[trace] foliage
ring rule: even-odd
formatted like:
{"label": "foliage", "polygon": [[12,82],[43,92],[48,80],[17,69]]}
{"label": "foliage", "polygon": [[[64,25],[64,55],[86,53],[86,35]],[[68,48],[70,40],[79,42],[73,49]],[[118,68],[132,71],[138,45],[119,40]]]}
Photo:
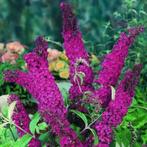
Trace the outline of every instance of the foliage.
{"label": "foliage", "polygon": [[[126,146],[129,146],[130,144],[135,147],[140,146],[143,144],[147,144],[146,132],[147,128],[146,129],[147,122],[147,118],[146,114],[147,110],[146,95],[147,94],[142,93],[139,87],[136,92],[136,96],[134,100],[133,101],[132,106],[129,108],[128,113],[124,119],[124,120],[121,125],[117,128],[115,134],[117,143],[120,145],[123,144]],[[125,139],[122,138],[125,137]]]}
{"label": "foliage", "polygon": [[[127,28],[138,25],[143,24],[146,31],[147,25],[147,0],[129,0],[119,1],[115,0],[111,1],[110,0],[98,1],[94,0],[90,1],[74,0],[72,2],[79,19],[79,24],[82,31],[87,50],[91,53],[91,64],[96,72],[99,68],[99,64],[102,60],[104,54],[109,52],[114,42],[118,37],[118,33]],[[18,39],[26,45],[32,45],[32,41],[39,35],[42,34],[48,36],[52,36],[49,42],[51,47],[55,47],[59,50],[62,50],[61,27],[60,14],[58,10],[59,0],[51,2],[49,0],[37,1],[22,0],[18,2],[14,0],[0,0],[0,9],[2,12],[0,15],[0,40],[4,42]],[[132,67],[136,63],[143,63],[143,68],[139,85],[136,91],[136,95],[130,108],[129,109],[127,114],[120,126],[115,129],[114,140],[111,144],[111,146],[123,146],[128,147],[130,146],[139,147],[147,143],[147,133],[146,135],[147,127],[147,118],[146,114],[147,110],[147,89],[146,85],[147,77],[147,60],[146,56],[147,42],[147,31],[141,36],[137,40],[129,53],[129,57],[126,61],[126,66],[123,70],[123,74],[127,68]],[[8,63],[0,63],[0,95],[6,94],[15,93],[21,96],[22,101],[26,106],[31,118],[30,129],[32,134],[37,134],[44,147],[48,142],[52,145],[58,146],[59,140],[51,132],[51,128],[42,119],[36,109],[36,102],[26,90],[15,84],[4,82],[3,77],[1,73],[5,70],[21,69],[24,64],[21,55],[15,65]],[[28,133],[21,138],[18,138],[16,131],[16,126],[10,122],[4,123],[0,116],[0,143],[2,147],[14,146],[26,146],[32,137]],[[95,116],[99,116],[101,119],[101,112],[97,113],[92,113],[88,115],[79,111],[71,109],[71,115],[74,115],[75,119],[79,121],[82,127],[83,125],[82,131],[77,124],[72,124],[72,127],[81,138],[84,131],[88,134],[92,134],[94,138],[94,143],[98,144],[98,138],[94,129],[90,127],[95,121]],[[59,88],[61,91],[64,98],[65,107],[69,108],[71,101],[67,98],[69,97],[68,92],[70,85],[68,81],[61,81],[62,76],[61,73],[63,70],[67,71],[69,62],[61,57],[56,61],[51,63],[52,71],[56,78]],[[8,108],[4,108],[2,113],[9,121],[13,105]],[[90,113],[94,111],[93,106],[85,104]],[[62,61],[64,65],[64,69],[59,67],[54,64],[60,64]],[[111,87],[112,93],[112,97],[114,99],[115,91],[114,87]],[[56,40],[60,42],[59,44],[55,43],[57,41],[51,41]],[[98,54],[98,58],[93,55]],[[34,110],[30,109],[33,105]],[[8,30],[4,29],[8,27]]]}

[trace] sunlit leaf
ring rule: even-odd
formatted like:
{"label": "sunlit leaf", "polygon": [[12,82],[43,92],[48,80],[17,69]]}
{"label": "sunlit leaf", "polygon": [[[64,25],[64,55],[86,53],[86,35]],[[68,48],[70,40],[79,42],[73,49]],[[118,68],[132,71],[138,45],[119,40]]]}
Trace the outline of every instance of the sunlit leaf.
{"label": "sunlit leaf", "polygon": [[25,134],[24,136],[19,139],[15,142],[14,147],[26,147],[32,138],[33,137],[29,134]]}
{"label": "sunlit leaf", "polygon": [[0,128],[2,128],[6,126],[6,125],[10,123],[6,122],[1,124],[0,123]]}
{"label": "sunlit leaf", "polygon": [[36,126],[37,128],[37,123],[38,123],[41,117],[39,113],[37,113],[39,112],[35,113],[30,123],[29,127],[32,134],[36,133],[35,132]]}
{"label": "sunlit leaf", "polygon": [[95,130],[91,128],[88,128],[92,133],[94,137],[94,145],[96,145],[100,142],[99,141],[97,134]]}
{"label": "sunlit leaf", "polygon": [[2,112],[3,107],[9,106],[8,105],[7,100],[9,96],[10,95],[4,95],[0,96],[0,112]]}
{"label": "sunlit leaf", "polygon": [[83,121],[85,125],[86,128],[88,125],[88,121],[84,113],[81,112],[76,110],[71,110],[71,112],[72,112],[79,116]]}
{"label": "sunlit leaf", "polygon": [[12,118],[11,118],[14,112],[15,107],[17,102],[15,101],[14,101],[9,105],[8,110],[8,118],[10,121],[11,122],[12,122]]}
{"label": "sunlit leaf", "polygon": [[40,123],[38,125],[39,130],[46,130],[46,129],[48,125],[44,122]]}

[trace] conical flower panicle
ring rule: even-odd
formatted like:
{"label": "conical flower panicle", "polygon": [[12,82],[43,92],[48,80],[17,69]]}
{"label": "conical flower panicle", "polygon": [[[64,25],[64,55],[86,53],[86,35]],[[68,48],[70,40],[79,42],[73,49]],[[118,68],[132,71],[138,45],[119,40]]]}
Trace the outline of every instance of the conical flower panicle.
{"label": "conical flower panicle", "polygon": [[[89,87],[89,85],[91,85],[94,77],[92,69],[89,65],[88,53],[85,48],[84,45],[81,32],[80,32],[78,27],[76,18],[72,11],[72,9],[70,5],[66,3],[61,3],[60,6],[62,11],[63,17],[63,30],[64,46],[66,53],[67,57],[69,58],[70,64],[70,80],[73,85],[71,88],[70,93],[70,98],[75,98],[74,89],[74,87],[81,87],[80,91],[77,92],[77,95],[81,96]],[[82,84],[78,76],[81,72],[84,76],[83,77],[83,81]],[[91,91],[91,87],[89,90]],[[79,61],[79,65],[78,63]]]}
{"label": "conical flower panicle", "polygon": [[[27,64],[28,68],[29,71],[25,73],[20,71],[11,71],[5,72],[5,80],[11,82],[15,82],[20,85],[27,89],[32,96],[37,100],[39,112],[44,119],[51,127],[52,131],[62,139],[64,136],[64,138],[68,138],[69,142],[68,146],[74,144],[81,144],[76,135],[70,127],[70,125],[66,117],[67,115],[67,111],[64,105],[63,99],[58,87],[56,83],[55,82],[54,78],[48,70],[47,59],[44,58],[45,54],[43,57],[38,54],[39,50],[39,48],[43,54],[45,49],[46,50],[46,45],[43,40],[44,39],[38,39],[44,42],[42,43],[41,41],[41,49],[38,43],[37,45],[38,45],[32,53],[29,53],[24,56],[24,58]],[[45,46],[42,46],[42,44],[45,45]],[[36,53],[36,49],[37,47],[37,51]]]}
{"label": "conical flower panicle", "polygon": [[115,87],[117,83],[123,67],[124,67],[125,60],[128,55],[128,50],[129,48],[133,43],[137,35],[139,35],[139,33],[143,31],[143,28],[141,27],[137,27],[129,30],[129,34],[128,35],[125,33],[121,33],[121,34],[117,42],[113,47],[112,51],[108,54],[106,55],[102,64],[102,68],[99,73],[98,77],[99,78],[95,81],[101,85],[101,88],[95,91],[93,95],[94,95],[94,97],[98,98],[99,103],[103,106],[106,107],[111,99],[111,90],[110,86],[114,86]]}
{"label": "conical flower panicle", "polygon": [[34,50],[35,53],[37,53],[37,55],[43,57],[41,58],[47,59],[48,54],[47,50],[48,48],[48,44],[44,39],[44,38],[40,36],[36,39],[35,43],[36,47]]}
{"label": "conical flower panicle", "polygon": [[102,117],[102,121],[97,124],[96,127],[100,141],[100,143],[109,144],[112,140],[112,129],[113,127],[117,127],[122,121],[124,116],[125,116],[132,101],[132,98],[134,95],[135,88],[138,82],[140,73],[141,71],[141,65],[135,65],[133,70],[128,70],[125,75],[123,80],[120,83],[116,91],[115,98],[116,99],[112,100],[111,101],[106,109],[107,110],[103,112]]}
{"label": "conical flower panicle", "polygon": [[[23,105],[19,99],[18,96],[15,95],[15,94],[11,94],[13,95],[10,95],[8,99],[8,103],[10,104],[14,101],[16,101],[16,108],[15,108],[13,113],[12,115],[12,119],[15,124],[21,128],[16,127],[17,129],[17,130],[19,137],[21,137],[27,133],[31,134],[29,127],[30,121],[30,119]],[[35,138],[32,138],[34,139],[30,139],[32,140],[30,141],[28,146],[31,147],[41,147],[41,144],[39,140]]]}

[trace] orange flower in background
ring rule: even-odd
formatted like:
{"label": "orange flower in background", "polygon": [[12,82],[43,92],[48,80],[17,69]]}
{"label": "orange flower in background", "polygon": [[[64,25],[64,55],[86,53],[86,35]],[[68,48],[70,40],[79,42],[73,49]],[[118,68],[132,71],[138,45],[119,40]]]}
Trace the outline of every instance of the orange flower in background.
{"label": "orange flower in background", "polygon": [[69,77],[69,71],[68,70],[64,70],[60,72],[59,75],[61,78],[68,79]]}
{"label": "orange flower in background", "polygon": [[55,66],[56,62],[54,61],[55,62],[50,62],[49,65],[49,71],[54,71]]}
{"label": "orange flower in background", "polygon": [[59,75],[60,77],[64,79],[68,79],[69,77],[69,71],[68,70],[64,70],[60,72]]}
{"label": "orange flower in background", "polygon": [[17,41],[13,41],[15,42],[11,42],[6,44],[6,48],[5,48],[3,43],[0,43],[0,52],[1,56],[0,58],[0,62],[8,62],[12,64],[15,64],[16,62],[16,60],[19,56],[21,54],[24,52],[24,47],[26,47],[19,42]]}
{"label": "orange flower in background", "polygon": [[68,79],[69,77],[69,70],[68,72],[69,68],[68,66],[69,62],[68,64],[68,59],[66,55],[65,56],[65,52],[62,52],[55,49],[48,48],[48,57],[49,67],[49,71],[53,72],[54,74],[59,76],[60,78],[64,79]]}
{"label": "orange flower in background", "polygon": [[60,58],[66,61],[68,61],[68,57],[66,55],[64,51],[62,54],[61,52]]}
{"label": "orange flower in background", "polygon": [[55,49],[48,48],[47,52],[48,50],[48,61],[50,62],[56,59],[60,56],[61,52]]}
{"label": "orange flower in background", "polygon": [[57,60],[56,63],[55,67],[55,71],[58,71],[64,68],[65,64],[65,62],[63,61]]}
{"label": "orange flower in background", "polygon": [[1,60],[3,62],[7,62],[5,61],[12,63],[10,64],[15,64],[16,62],[17,57],[18,59],[18,54],[9,52],[6,52],[6,53],[2,55]]}
{"label": "orange flower in background", "polygon": [[24,45],[23,45],[19,42],[18,41],[14,41],[14,42],[7,43],[6,46],[6,47],[8,51],[20,54],[24,52],[24,47],[25,49]]}

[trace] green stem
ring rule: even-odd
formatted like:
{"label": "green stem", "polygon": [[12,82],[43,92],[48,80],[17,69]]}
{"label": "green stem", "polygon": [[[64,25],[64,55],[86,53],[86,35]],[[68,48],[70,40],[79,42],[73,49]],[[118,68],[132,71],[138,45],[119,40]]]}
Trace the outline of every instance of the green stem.
{"label": "green stem", "polygon": [[63,48],[62,44],[58,42],[48,39],[50,38],[45,38],[46,41],[56,45],[61,47],[62,48]]}
{"label": "green stem", "polygon": [[32,136],[34,139],[35,137],[35,136],[28,132],[23,129],[19,126],[13,122],[12,122],[7,118],[0,113],[0,117],[1,115],[5,122],[9,122],[8,123],[13,125],[22,131],[26,134],[28,134]]}
{"label": "green stem", "polygon": [[9,125],[9,129],[13,138],[14,141],[16,141],[16,139],[12,130],[10,126]]}
{"label": "green stem", "polygon": [[81,134],[86,130],[90,128],[101,116],[102,114],[98,116],[100,117],[97,118],[87,126],[79,133]]}
{"label": "green stem", "polygon": [[147,108],[142,106],[134,106],[132,107],[139,108],[143,109],[147,111]]}

